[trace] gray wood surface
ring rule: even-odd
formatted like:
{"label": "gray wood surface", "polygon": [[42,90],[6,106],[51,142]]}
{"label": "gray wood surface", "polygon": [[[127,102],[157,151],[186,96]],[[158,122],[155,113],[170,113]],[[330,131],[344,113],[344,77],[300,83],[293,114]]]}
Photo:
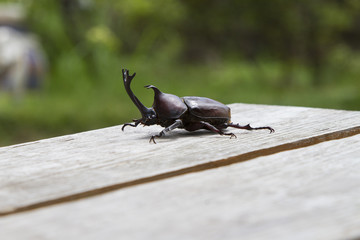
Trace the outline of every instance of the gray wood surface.
{"label": "gray wood surface", "polygon": [[232,120],[241,124],[251,123],[253,127],[268,125],[276,130],[275,134],[270,134],[265,130],[260,131],[230,130],[237,135],[237,139],[230,139],[226,136],[221,136],[203,131],[191,133],[181,130],[176,130],[162,139],[157,140],[158,144],[149,144],[149,139],[152,134],[159,132],[162,128],[155,126],[149,127],[127,128],[121,133],[121,125],[108,128],[6,147],[0,148],[0,216],[47,206],[59,203],[88,197],[116,190],[191,172],[214,168],[252,159],[256,157],[272,154],[286,150],[307,146],[321,142],[353,135],[360,132],[360,112],[294,107],[271,106],[244,104],[232,104]]}
{"label": "gray wood surface", "polygon": [[334,239],[354,239],[360,236],[360,135],[321,143],[315,145],[256,158],[248,161],[144,184],[77,201],[69,202],[0,218],[0,236],[4,239],[165,239],[318,239],[330,240]]}

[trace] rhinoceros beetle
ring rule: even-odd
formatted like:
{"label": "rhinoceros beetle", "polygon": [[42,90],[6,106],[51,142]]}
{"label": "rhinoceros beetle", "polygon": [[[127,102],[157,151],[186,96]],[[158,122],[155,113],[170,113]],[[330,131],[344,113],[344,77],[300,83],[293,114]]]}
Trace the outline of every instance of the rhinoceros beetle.
{"label": "rhinoceros beetle", "polygon": [[156,143],[154,138],[159,138],[165,135],[165,133],[177,128],[182,128],[188,131],[193,131],[201,129],[205,129],[223,135],[229,135],[231,139],[232,137],[236,137],[236,134],[223,132],[223,129],[230,127],[241,129],[252,130],[268,129],[270,133],[274,132],[274,129],[270,127],[258,127],[254,128],[250,126],[250,124],[243,126],[231,122],[231,115],[229,107],[219,102],[209,98],[204,97],[188,96],[181,98],[175,95],[161,92],[158,88],[152,85],[146,85],[145,87],[154,91],[154,102],[152,108],[145,107],[134,94],[130,88],[131,80],[135,77],[136,73],[129,75],[129,71],[123,68],[122,72],[125,89],[130,98],[139,110],[142,116],[140,119],[133,120],[133,123],[127,123],[123,125],[122,130],[127,126],[137,127],[140,124],[147,126],[158,124],[165,128],[159,134],[151,136],[149,142]]}

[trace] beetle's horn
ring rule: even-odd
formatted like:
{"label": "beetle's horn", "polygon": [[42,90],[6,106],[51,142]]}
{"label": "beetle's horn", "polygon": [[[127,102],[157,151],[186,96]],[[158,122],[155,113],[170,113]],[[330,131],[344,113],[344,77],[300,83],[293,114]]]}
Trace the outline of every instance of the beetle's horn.
{"label": "beetle's horn", "polygon": [[155,94],[154,99],[154,104],[155,104],[160,101],[161,96],[163,96],[163,93],[156,87],[152,85],[147,85],[143,87],[150,89],[153,89]]}
{"label": "beetle's horn", "polygon": [[155,94],[158,94],[162,92],[156,87],[152,85],[147,85],[143,87],[147,88],[150,89],[150,88],[154,90]]}
{"label": "beetle's horn", "polygon": [[134,94],[131,89],[130,86],[132,79],[135,77],[136,73],[132,74],[134,75],[129,75],[129,71],[126,69],[122,69],[123,78],[125,89],[127,93],[131,99],[137,107],[141,113],[144,120],[153,110],[150,108],[145,107]]}

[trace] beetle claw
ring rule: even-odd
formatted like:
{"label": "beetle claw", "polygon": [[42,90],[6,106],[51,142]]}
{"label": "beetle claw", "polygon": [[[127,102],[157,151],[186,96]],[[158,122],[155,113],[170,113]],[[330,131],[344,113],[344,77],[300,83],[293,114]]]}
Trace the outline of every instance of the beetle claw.
{"label": "beetle claw", "polygon": [[226,133],[223,135],[229,135],[231,140],[233,138],[237,138],[237,137],[234,133]]}
{"label": "beetle claw", "polygon": [[149,143],[153,142],[155,145],[156,143],[155,139],[156,135],[154,135],[150,138]]}
{"label": "beetle claw", "polygon": [[269,127],[268,128],[270,132],[270,134],[275,132],[275,130],[273,128]]}

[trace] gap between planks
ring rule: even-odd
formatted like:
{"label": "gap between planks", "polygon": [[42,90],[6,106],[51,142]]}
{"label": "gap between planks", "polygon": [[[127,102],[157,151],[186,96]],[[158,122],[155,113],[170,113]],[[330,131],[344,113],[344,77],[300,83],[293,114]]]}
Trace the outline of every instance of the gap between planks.
{"label": "gap between planks", "polygon": [[231,157],[215,161],[200,164],[160,174],[112,185],[91,190],[58,198],[57,199],[49,200],[17,208],[13,210],[9,211],[0,212],[0,217],[32,210],[49,206],[82,199],[102,194],[121,189],[138,185],[157,181],[190,173],[198,172],[225,166],[250,160],[258,157],[271,155],[282,152],[306,147],[328,141],[340,139],[360,134],[360,126],[354,127],[334,132],[308,138],[267,148],[257,150]]}

